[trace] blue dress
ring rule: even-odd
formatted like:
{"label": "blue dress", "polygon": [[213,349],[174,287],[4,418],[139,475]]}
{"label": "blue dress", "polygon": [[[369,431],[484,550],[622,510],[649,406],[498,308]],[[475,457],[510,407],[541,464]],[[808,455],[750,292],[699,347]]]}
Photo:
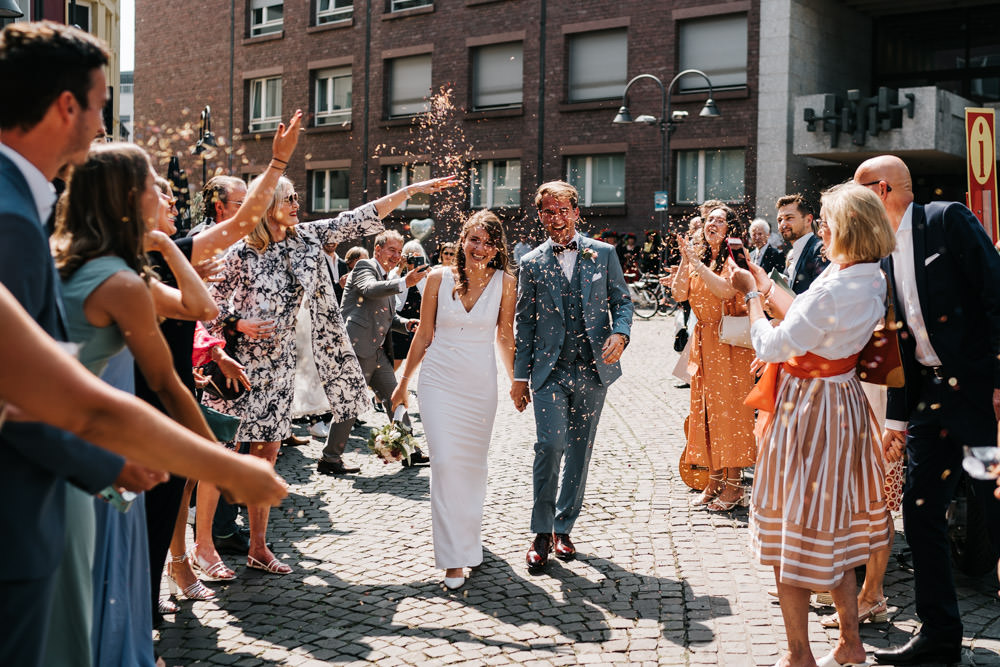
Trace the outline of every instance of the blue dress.
{"label": "blue dress", "polygon": [[[102,499],[87,497],[96,527],[91,569],[93,592],[91,642],[94,665],[102,667],[154,667],[149,565],[144,506],[144,495],[140,494],[129,511],[123,514]],[[116,326],[93,327],[86,319],[82,308],[86,298],[112,275],[120,271],[133,270],[119,257],[101,257],[88,262],[63,283],[63,290],[69,339],[81,345],[79,357],[84,365],[111,385],[130,393],[134,393],[133,358],[124,345],[124,338]],[[48,664],[86,664],[76,655],[72,655],[73,663],[54,661]],[[64,652],[76,649],[77,644],[71,643]],[[56,655],[51,651],[46,655],[54,659]]]}

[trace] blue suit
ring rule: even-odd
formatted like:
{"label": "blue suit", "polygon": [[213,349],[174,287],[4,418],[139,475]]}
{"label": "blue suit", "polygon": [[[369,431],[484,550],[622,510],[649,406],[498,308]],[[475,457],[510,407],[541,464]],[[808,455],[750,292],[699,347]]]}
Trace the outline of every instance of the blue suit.
{"label": "blue suit", "polygon": [[[601,359],[603,344],[614,332],[628,337],[634,308],[613,246],[578,236],[579,250],[571,280],[566,279],[548,241],[521,258],[518,284],[514,378],[528,380],[532,392],[536,426],[535,459],[533,469],[534,499],[530,530],[535,533],[570,533],[581,508],[594,437],[608,386],[622,374],[618,363],[608,364]],[[559,466],[564,457],[562,483],[558,483]]]}
{"label": "blue suit", "polygon": [[[62,556],[67,527],[65,521],[65,480],[92,494],[114,482],[124,463],[121,457],[91,445],[64,431],[39,423],[7,423],[0,432],[0,520],[0,533],[7,542],[0,552],[0,623],[0,665],[38,665],[47,628],[52,589],[51,578]],[[48,239],[27,182],[15,164],[0,153],[0,281],[44,330],[58,340],[65,340],[58,276],[49,250]]]}

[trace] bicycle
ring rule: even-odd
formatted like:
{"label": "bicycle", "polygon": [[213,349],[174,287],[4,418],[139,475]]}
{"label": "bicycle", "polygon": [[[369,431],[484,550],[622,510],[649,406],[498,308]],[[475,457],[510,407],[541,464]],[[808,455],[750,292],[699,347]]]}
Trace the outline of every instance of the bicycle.
{"label": "bicycle", "polygon": [[659,276],[655,274],[629,273],[625,274],[633,304],[634,314],[641,319],[649,319],[661,312],[666,315],[672,314],[678,306],[667,293],[659,281]]}

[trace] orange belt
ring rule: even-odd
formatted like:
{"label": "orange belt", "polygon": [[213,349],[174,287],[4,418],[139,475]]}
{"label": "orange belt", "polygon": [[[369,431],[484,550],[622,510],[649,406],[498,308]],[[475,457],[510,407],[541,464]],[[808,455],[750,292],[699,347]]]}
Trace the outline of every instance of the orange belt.
{"label": "orange belt", "polygon": [[855,354],[843,359],[829,360],[810,352],[783,363],[768,362],[762,375],[743,403],[757,409],[758,413],[754,432],[758,439],[762,438],[773,418],[776,407],[777,396],[781,372],[786,372],[798,378],[832,377],[850,372],[856,367],[859,355]]}

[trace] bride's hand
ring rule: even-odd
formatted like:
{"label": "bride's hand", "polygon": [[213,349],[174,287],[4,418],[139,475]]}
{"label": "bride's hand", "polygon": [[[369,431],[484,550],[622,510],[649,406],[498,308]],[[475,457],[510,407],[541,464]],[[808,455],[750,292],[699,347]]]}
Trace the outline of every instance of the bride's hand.
{"label": "bride's hand", "polygon": [[409,410],[408,399],[408,390],[404,382],[397,385],[391,396],[390,400],[393,413],[399,405],[403,405]]}

